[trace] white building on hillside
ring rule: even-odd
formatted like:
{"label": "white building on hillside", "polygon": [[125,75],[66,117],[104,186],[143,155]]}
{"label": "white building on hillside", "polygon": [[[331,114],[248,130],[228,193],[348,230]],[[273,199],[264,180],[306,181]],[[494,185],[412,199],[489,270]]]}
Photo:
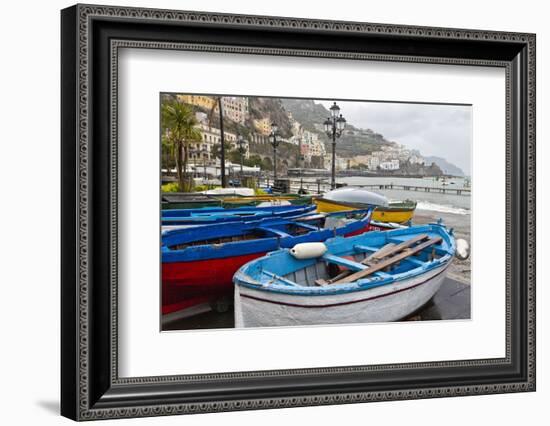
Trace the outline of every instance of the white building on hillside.
{"label": "white building on hillside", "polygon": [[[216,145],[220,145],[221,141],[221,134],[220,129],[208,126],[202,123],[196,127],[202,132],[202,141],[200,142],[190,144],[190,160],[206,160],[211,161],[213,158],[213,147]],[[237,139],[237,135],[230,132],[224,131],[224,138],[225,142],[230,144],[232,150],[238,149]],[[246,140],[243,145],[245,149],[244,157],[249,159],[249,145]]]}
{"label": "white building on hillside", "polygon": [[399,168],[399,160],[397,159],[392,159],[392,160],[381,162],[380,165],[379,165],[382,170],[398,170]]}
{"label": "white building on hillside", "polygon": [[370,156],[368,163],[367,163],[369,170],[377,170],[379,165],[380,165],[380,160],[378,157],[374,156]]}

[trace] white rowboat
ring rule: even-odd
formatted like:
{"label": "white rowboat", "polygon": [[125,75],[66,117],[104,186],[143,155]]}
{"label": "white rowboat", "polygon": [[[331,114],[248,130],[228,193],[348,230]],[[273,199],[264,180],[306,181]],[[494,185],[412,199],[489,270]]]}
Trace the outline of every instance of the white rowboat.
{"label": "white rowboat", "polygon": [[234,275],[235,291],[235,327],[259,327],[384,322],[400,320],[414,312],[428,302],[441,287],[456,250],[455,238],[441,225],[432,224],[388,231],[377,231],[347,238],[338,237],[326,241],[327,251],[321,256],[308,259],[295,259],[288,249],[276,251],[246,264]]}

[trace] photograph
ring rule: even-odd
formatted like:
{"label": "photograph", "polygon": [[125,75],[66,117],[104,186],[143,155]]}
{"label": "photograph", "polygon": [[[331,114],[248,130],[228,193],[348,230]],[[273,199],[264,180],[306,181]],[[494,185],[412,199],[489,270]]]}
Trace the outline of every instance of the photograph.
{"label": "photograph", "polygon": [[190,93],[159,93],[160,208],[161,298],[160,317],[161,331],[212,329],[334,325],[406,321],[471,320],[471,271],[472,105],[365,100],[252,96],[240,94]]}

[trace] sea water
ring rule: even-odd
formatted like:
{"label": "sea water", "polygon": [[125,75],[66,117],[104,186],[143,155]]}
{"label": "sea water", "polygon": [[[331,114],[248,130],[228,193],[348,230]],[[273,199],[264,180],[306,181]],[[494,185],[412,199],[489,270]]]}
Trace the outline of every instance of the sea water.
{"label": "sea water", "polygon": [[[409,199],[417,202],[417,209],[445,213],[460,215],[469,215],[471,212],[471,195],[463,193],[460,195],[450,193],[428,192],[421,190],[416,191],[395,189],[374,189],[368,188],[368,190],[379,193],[387,197],[389,201],[401,201]],[[467,178],[448,178],[444,180],[431,178],[378,177],[368,177],[359,176],[355,177],[347,177],[337,178],[337,183],[345,183],[352,186],[371,185],[403,185],[434,188],[443,188],[451,190],[467,188]]]}

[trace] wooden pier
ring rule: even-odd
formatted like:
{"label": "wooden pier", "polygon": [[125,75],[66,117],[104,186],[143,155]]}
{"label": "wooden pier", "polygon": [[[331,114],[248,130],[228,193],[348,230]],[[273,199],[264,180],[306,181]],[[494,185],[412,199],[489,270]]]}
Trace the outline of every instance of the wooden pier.
{"label": "wooden pier", "polygon": [[361,187],[369,189],[376,189],[383,190],[392,189],[409,191],[438,193],[458,195],[471,195],[471,188],[465,188],[441,187],[419,186],[413,185],[391,184],[368,184],[366,185],[361,185]]}
{"label": "wooden pier", "polygon": [[[374,184],[352,185],[346,185],[350,187],[358,187],[375,190],[398,190],[418,192],[437,193],[464,196],[471,196],[471,188],[455,188],[451,186],[426,186],[395,184],[391,183],[389,184]],[[299,192],[300,188],[305,190],[311,194],[321,194],[330,190],[330,184],[327,178],[323,178],[314,180],[308,179],[288,179],[290,185],[289,190],[295,193]],[[269,184],[269,179],[266,179],[265,183]]]}

